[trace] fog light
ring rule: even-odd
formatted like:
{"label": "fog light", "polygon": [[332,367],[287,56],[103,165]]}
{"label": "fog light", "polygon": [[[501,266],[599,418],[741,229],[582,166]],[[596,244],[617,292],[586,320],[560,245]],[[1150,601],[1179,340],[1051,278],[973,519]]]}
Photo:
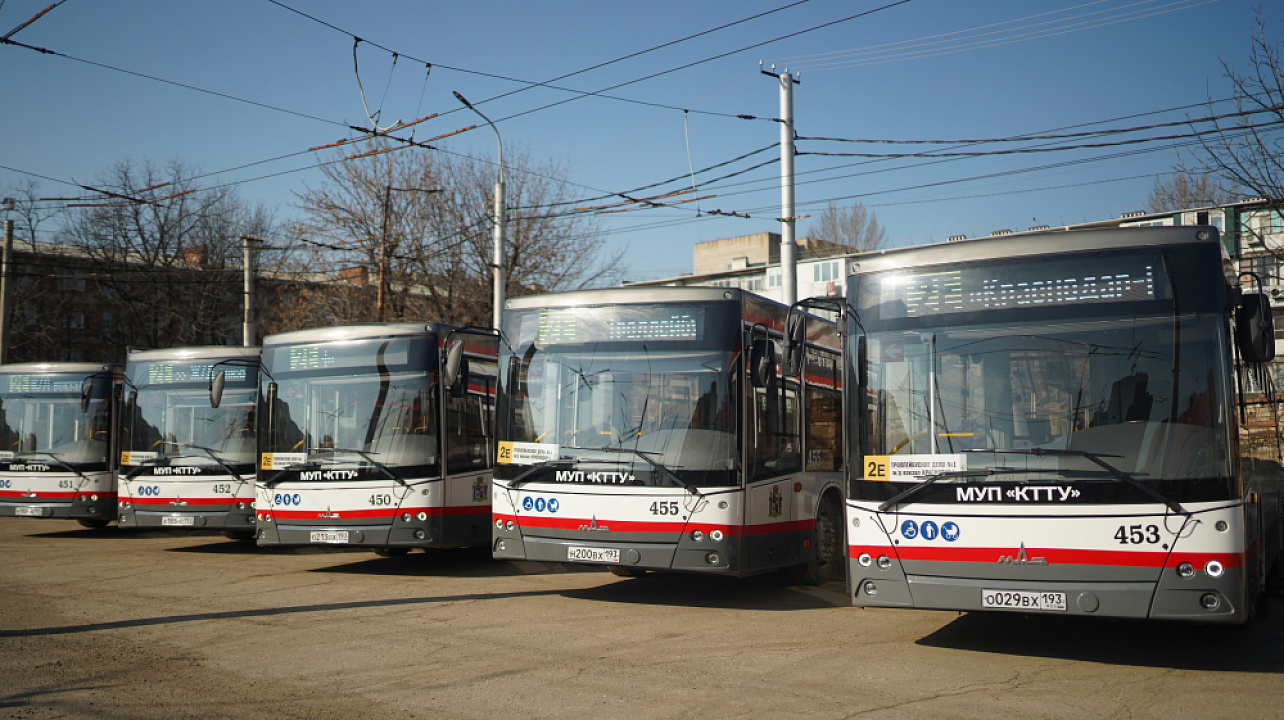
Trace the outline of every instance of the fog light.
{"label": "fog light", "polygon": [[880,555],[877,560],[877,564],[880,570],[885,570],[890,569],[892,562],[889,557],[885,555]]}
{"label": "fog light", "polygon": [[699,530],[694,530],[691,534],[691,539],[695,542],[702,542],[704,538],[704,534]]}
{"label": "fog light", "polygon": [[877,594],[877,585],[873,582],[866,582],[863,587],[863,591],[866,596],[872,597]]}
{"label": "fog light", "polygon": [[859,566],[865,568],[869,567],[872,563],[873,560],[871,555],[867,553],[862,553],[858,556],[857,561]]}
{"label": "fog light", "polygon": [[719,555],[715,552],[710,552],[705,557],[705,561],[710,565],[718,565],[720,561]]}
{"label": "fog light", "polygon": [[506,548],[505,540],[501,539],[496,542],[495,546],[495,550],[501,552],[505,550]]}
{"label": "fog light", "polygon": [[716,529],[710,532],[709,537],[715,542],[719,542],[723,540],[724,535],[721,530]]}
{"label": "fog light", "polygon": [[1220,561],[1214,560],[1209,560],[1204,567],[1205,572],[1211,577],[1218,578],[1224,573],[1224,566]]}
{"label": "fog light", "polygon": [[1220,598],[1215,594],[1211,593],[1207,593],[1201,596],[1200,601],[1202,607],[1207,610],[1216,610],[1220,605]]}
{"label": "fog light", "polygon": [[1188,578],[1194,575],[1195,570],[1191,563],[1187,562],[1180,562],[1176,569],[1178,575],[1183,578]]}
{"label": "fog light", "polygon": [[417,519],[422,522],[426,520],[428,516],[426,512],[420,511],[416,516]]}
{"label": "fog light", "polygon": [[416,529],[414,532],[415,539],[420,540],[424,540],[426,536],[425,530],[420,529]]}

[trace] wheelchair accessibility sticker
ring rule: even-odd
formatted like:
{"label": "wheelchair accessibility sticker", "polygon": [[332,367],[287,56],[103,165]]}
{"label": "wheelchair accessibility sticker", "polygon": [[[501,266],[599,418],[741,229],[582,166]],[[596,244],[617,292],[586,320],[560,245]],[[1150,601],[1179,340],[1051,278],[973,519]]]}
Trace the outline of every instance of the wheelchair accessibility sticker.
{"label": "wheelchair accessibility sticker", "polygon": [[938,525],[935,521],[925,520],[921,524],[911,520],[904,520],[900,526],[900,534],[906,539],[915,539],[921,536],[923,540],[934,541],[939,538],[947,542],[954,542],[959,539],[961,532],[959,525],[953,521],[947,521]]}

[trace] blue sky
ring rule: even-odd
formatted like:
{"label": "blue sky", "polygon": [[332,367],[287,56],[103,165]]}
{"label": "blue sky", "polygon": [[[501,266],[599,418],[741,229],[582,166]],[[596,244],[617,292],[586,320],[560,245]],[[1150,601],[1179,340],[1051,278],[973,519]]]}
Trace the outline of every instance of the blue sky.
{"label": "blue sky", "polygon": [[[497,121],[506,147],[563,165],[582,197],[627,191],[731,160],[779,140],[777,82],[761,74],[758,61],[801,72],[794,99],[798,135],[870,140],[954,140],[996,138],[1066,129],[1120,128],[1203,117],[1202,101],[1230,95],[1221,62],[1246,67],[1256,3],[1239,0],[937,0],[690,2],[547,1],[458,3],[225,0],[219,3],[67,0],[12,38],[62,55],[1,45],[0,188],[37,178],[44,196],[75,195],[74,183],[92,184],[120,159],[182,160],[210,175],[204,183],[235,183],[241,199],[273,208],[279,221],[297,215],[294,193],[320,179],[308,148],[354,136],[345,126],[369,126],[353,70],[353,35],[357,36],[361,82],[382,124],[441,113],[415,129],[420,140],[476,123],[450,94],[457,90]],[[941,241],[951,235],[1080,222],[1142,209],[1156,177],[1169,173],[1180,157],[1172,142],[948,160],[798,156],[796,197],[800,236],[828,202],[861,202],[874,211],[895,246]],[[780,229],[779,167],[772,163],[724,181],[714,179],[780,156],[771,149],[695,178],[702,210],[736,211],[750,218],[709,216],[691,204],[600,216],[607,250],[624,249],[629,279],[650,279],[690,272],[693,242]],[[948,147],[802,141],[799,152],[882,153],[941,151]],[[440,144],[451,151],[493,160],[495,136],[485,126]],[[1,0],[0,35],[49,6],[51,0]],[[536,84],[763,13],[770,14],[557,81],[558,90]],[[1284,2],[1262,5],[1271,40],[1284,40]],[[660,73],[655,77],[543,110],[538,107]],[[1117,140],[1188,132],[1178,127],[1107,138]],[[980,145],[985,150],[1037,144]]]}

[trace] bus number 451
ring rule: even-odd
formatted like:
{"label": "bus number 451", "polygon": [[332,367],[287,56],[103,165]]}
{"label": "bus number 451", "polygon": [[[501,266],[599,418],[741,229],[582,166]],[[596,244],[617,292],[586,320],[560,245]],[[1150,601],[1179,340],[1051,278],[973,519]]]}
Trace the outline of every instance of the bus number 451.
{"label": "bus number 451", "polygon": [[1133,525],[1125,527],[1120,525],[1113,537],[1123,544],[1157,544],[1161,539],[1158,526],[1154,525]]}

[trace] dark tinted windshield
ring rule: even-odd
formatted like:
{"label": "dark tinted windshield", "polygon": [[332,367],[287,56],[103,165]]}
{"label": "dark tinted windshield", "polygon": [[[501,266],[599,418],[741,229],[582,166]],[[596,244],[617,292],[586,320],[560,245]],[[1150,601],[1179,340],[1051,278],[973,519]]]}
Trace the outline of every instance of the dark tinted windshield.
{"label": "dark tinted windshield", "polygon": [[94,378],[91,400],[87,411],[83,413],[81,392],[85,374],[0,374],[0,460],[51,453],[67,463],[105,463],[109,449],[110,416],[108,402],[111,390],[111,377],[105,374]]}

